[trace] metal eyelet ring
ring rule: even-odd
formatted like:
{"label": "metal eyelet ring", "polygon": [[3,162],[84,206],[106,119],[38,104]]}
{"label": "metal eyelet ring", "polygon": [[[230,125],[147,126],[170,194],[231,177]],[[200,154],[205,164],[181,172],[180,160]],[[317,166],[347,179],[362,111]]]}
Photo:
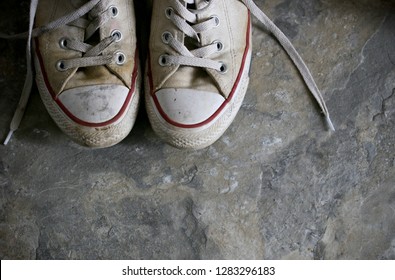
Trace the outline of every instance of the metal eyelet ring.
{"label": "metal eyelet ring", "polygon": [[119,12],[118,8],[115,6],[111,6],[109,7],[110,13],[112,18],[114,18],[118,16]]}
{"label": "metal eyelet ring", "polygon": [[168,7],[167,9],[166,7],[165,13],[167,18],[170,19],[172,14],[174,13],[174,9],[170,7]]}
{"label": "metal eyelet ring", "polygon": [[114,55],[116,64],[119,65],[124,65],[126,61],[126,57],[124,53],[120,52],[116,52]]}
{"label": "metal eyelet ring", "polygon": [[224,47],[223,43],[221,41],[217,40],[215,41],[211,44],[215,44],[217,48],[217,51],[222,51]]}
{"label": "metal eyelet ring", "polygon": [[167,31],[165,31],[162,35],[162,39],[163,43],[168,44],[169,44],[171,38],[173,37],[171,33]]}
{"label": "metal eyelet ring", "polygon": [[64,37],[59,40],[59,44],[62,49],[68,49],[68,45],[69,39],[65,37]]}
{"label": "metal eyelet ring", "polygon": [[216,25],[214,26],[217,27],[220,25],[220,20],[218,16],[214,15],[210,17],[210,19],[214,19]]}
{"label": "metal eyelet ring", "polygon": [[67,69],[67,68],[64,60],[59,60],[56,64],[56,69],[61,72],[63,72],[69,69]]}
{"label": "metal eyelet ring", "polygon": [[110,35],[110,36],[115,38],[115,42],[117,42],[121,41],[123,37],[121,32],[118,30],[113,30]]}
{"label": "metal eyelet ring", "polygon": [[220,70],[217,70],[219,73],[224,74],[228,71],[228,68],[226,64],[222,62],[220,62],[221,64],[220,68],[218,69]]}
{"label": "metal eyelet ring", "polygon": [[168,60],[168,55],[166,54],[164,54],[160,56],[159,59],[159,65],[162,66],[166,66],[170,65],[169,61]]}

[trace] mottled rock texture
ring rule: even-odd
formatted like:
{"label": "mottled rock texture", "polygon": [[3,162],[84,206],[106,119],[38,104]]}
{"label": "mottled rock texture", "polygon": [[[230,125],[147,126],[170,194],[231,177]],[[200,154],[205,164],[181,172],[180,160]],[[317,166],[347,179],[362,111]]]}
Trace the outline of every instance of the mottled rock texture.
{"label": "mottled rock texture", "polygon": [[[165,144],[152,132],[143,106],[133,132],[118,146],[101,150],[92,150],[78,146],[62,134],[50,118],[34,88],[21,126],[8,146],[0,146],[0,259],[395,259],[395,1],[361,0],[346,1],[334,0],[256,0],[258,4],[290,38],[310,68],[326,100],[337,130],[334,134],[327,130],[323,119],[294,66],[278,43],[255,22],[253,34],[253,58],[250,86],[242,107],[233,124],[221,139],[210,147],[199,151],[181,151]],[[26,69],[24,57],[24,41],[0,41],[0,138],[4,140],[22,88]],[[21,32],[27,29],[28,0],[20,1],[1,1],[0,6],[0,29],[9,33]],[[142,31],[140,41],[143,54],[148,31]],[[137,1],[140,14],[148,14],[142,1]],[[141,27],[147,26],[147,17],[141,16]]]}

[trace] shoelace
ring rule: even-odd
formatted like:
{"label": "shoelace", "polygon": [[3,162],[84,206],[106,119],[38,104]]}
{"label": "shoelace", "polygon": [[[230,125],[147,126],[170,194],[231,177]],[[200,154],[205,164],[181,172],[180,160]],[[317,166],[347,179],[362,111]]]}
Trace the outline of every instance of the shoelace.
{"label": "shoelace", "polygon": [[[287,37],[283,33],[259,8],[252,0],[241,0],[254,16],[261,22],[268,32],[272,33],[287,53],[297,68],[304,80],[308,88],[320,107],[328,125],[331,130],[336,131],[330,118],[328,109],[322,96],[308,68],[301,57]],[[173,37],[172,33],[164,32],[162,40],[176,51],[179,55],[171,55],[165,54],[160,57],[159,62],[162,66],[171,65],[181,65],[206,68],[214,69],[220,72],[226,72],[227,66],[220,62],[212,60],[206,58],[223,47],[221,41],[216,41],[209,45],[205,46],[201,46],[193,50],[189,50],[185,45]],[[205,0],[206,4],[203,8],[195,9],[189,9],[186,5],[195,3],[195,0],[174,0],[174,6],[166,10],[167,17],[173,22],[175,26],[187,36],[193,39],[198,46],[200,44],[199,33],[213,28],[219,24],[218,18],[212,17],[202,22],[197,22],[197,15],[201,13],[209,7],[216,0]]]}
{"label": "shoelace", "polygon": [[[14,131],[18,129],[24,113],[31,91],[33,80],[33,73],[31,59],[31,41],[33,37],[38,37],[44,33],[66,25],[76,26],[85,30],[85,41],[89,39],[98,29],[117,13],[116,7],[106,8],[111,0],[91,0],[74,11],[44,26],[33,29],[34,21],[39,0],[31,0],[30,6],[29,25],[29,29],[27,33],[11,35],[0,34],[0,38],[12,39],[19,38],[27,38],[26,54],[27,68],[27,72],[22,94],[10,125],[10,130],[4,142],[5,146],[10,140]],[[63,38],[60,42],[65,48],[83,53],[81,58],[62,60],[58,62],[57,67],[58,71],[64,71],[71,68],[86,67],[104,65],[114,61],[119,64],[122,63],[125,58],[122,53],[118,53],[105,56],[100,54],[114,42],[120,39],[121,35],[118,31],[113,33],[109,37],[105,38],[96,45],[92,45],[69,38]],[[87,20],[82,17],[88,13],[92,20]]]}

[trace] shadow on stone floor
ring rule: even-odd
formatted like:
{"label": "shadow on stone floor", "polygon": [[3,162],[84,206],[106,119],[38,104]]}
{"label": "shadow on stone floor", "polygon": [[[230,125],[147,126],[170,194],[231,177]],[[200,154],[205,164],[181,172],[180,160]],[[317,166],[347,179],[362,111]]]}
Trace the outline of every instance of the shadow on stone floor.
{"label": "shadow on stone floor", "polygon": [[[268,1],[256,1],[290,36],[316,78],[335,121],[337,133],[328,133],[305,87],[290,61],[275,41],[258,28],[254,28],[254,47],[250,86],[244,103],[234,123],[220,140],[210,147],[199,151],[181,151],[164,144],[151,130],[143,105],[132,133],[120,144],[107,149],[93,150],[78,146],[62,134],[46,112],[35,87],[20,128],[8,146],[0,146],[0,259],[361,259],[395,259],[395,190],[394,105],[395,71],[391,60],[395,45],[393,1],[302,1]],[[0,138],[5,136],[23,84],[25,70],[24,43],[0,40]],[[0,28],[14,32],[24,31],[28,1],[12,2],[1,1],[0,6]]]}

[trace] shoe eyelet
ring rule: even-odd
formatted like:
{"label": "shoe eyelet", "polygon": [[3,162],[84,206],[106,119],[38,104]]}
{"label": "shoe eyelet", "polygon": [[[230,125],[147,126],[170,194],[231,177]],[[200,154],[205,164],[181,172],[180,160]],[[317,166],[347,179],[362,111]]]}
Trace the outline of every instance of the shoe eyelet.
{"label": "shoe eyelet", "polygon": [[58,71],[63,72],[69,69],[67,68],[64,60],[59,60],[56,64],[56,68]]}
{"label": "shoe eyelet", "polygon": [[115,6],[111,6],[109,7],[110,13],[112,18],[114,18],[118,16],[119,12],[118,8]]}
{"label": "shoe eyelet", "polygon": [[214,15],[210,17],[210,19],[214,19],[215,23],[215,27],[218,27],[220,24],[220,20],[218,16]]}
{"label": "shoe eyelet", "polygon": [[168,7],[167,9],[166,7],[165,14],[168,19],[170,19],[173,13],[174,13],[174,9],[170,7]]}
{"label": "shoe eyelet", "polygon": [[158,61],[160,66],[169,66],[170,64],[168,60],[168,55],[166,54],[164,54],[160,56]]}
{"label": "shoe eyelet", "polygon": [[68,45],[69,39],[65,37],[64,37],[60,39],[59,42],[59,46],[63,49],[68,49]]}
{"label": "shoe eyelet", "polygon": [[114,55],[116,64],[120,66],[125,64],[126,62],[126,57],[124,53],[120,52],[118,52],[114,53]]}
{"label": "shoe eyelet", "polygon": [[163,43],[168,44],[169,44],[170,40],[173,36],[170,32],[166,31],[162,34],[162,39]]}
{"label": "shoe eyelet", "polygon": [[222,62],[220,62],[221,64],[220,68],[218,69],[220,70],[217,70],[219,73],[224,74],[228,71],[228,68],[226,64]]}
{"label": "shoe eyelet", "polygon": [[115,41],[116,42],[117,42],[121,41],[123,36],[122,37],[122,33],[118,30],[113,30],[110,35],[112,37],[114,37]]}
{"label": "shoe eyelet", "polygon": [[215,41],[211,44],[215,44],[217,48],[217,50],[218,52],[223,50],[224,46],[222,42],[218,40]]}

